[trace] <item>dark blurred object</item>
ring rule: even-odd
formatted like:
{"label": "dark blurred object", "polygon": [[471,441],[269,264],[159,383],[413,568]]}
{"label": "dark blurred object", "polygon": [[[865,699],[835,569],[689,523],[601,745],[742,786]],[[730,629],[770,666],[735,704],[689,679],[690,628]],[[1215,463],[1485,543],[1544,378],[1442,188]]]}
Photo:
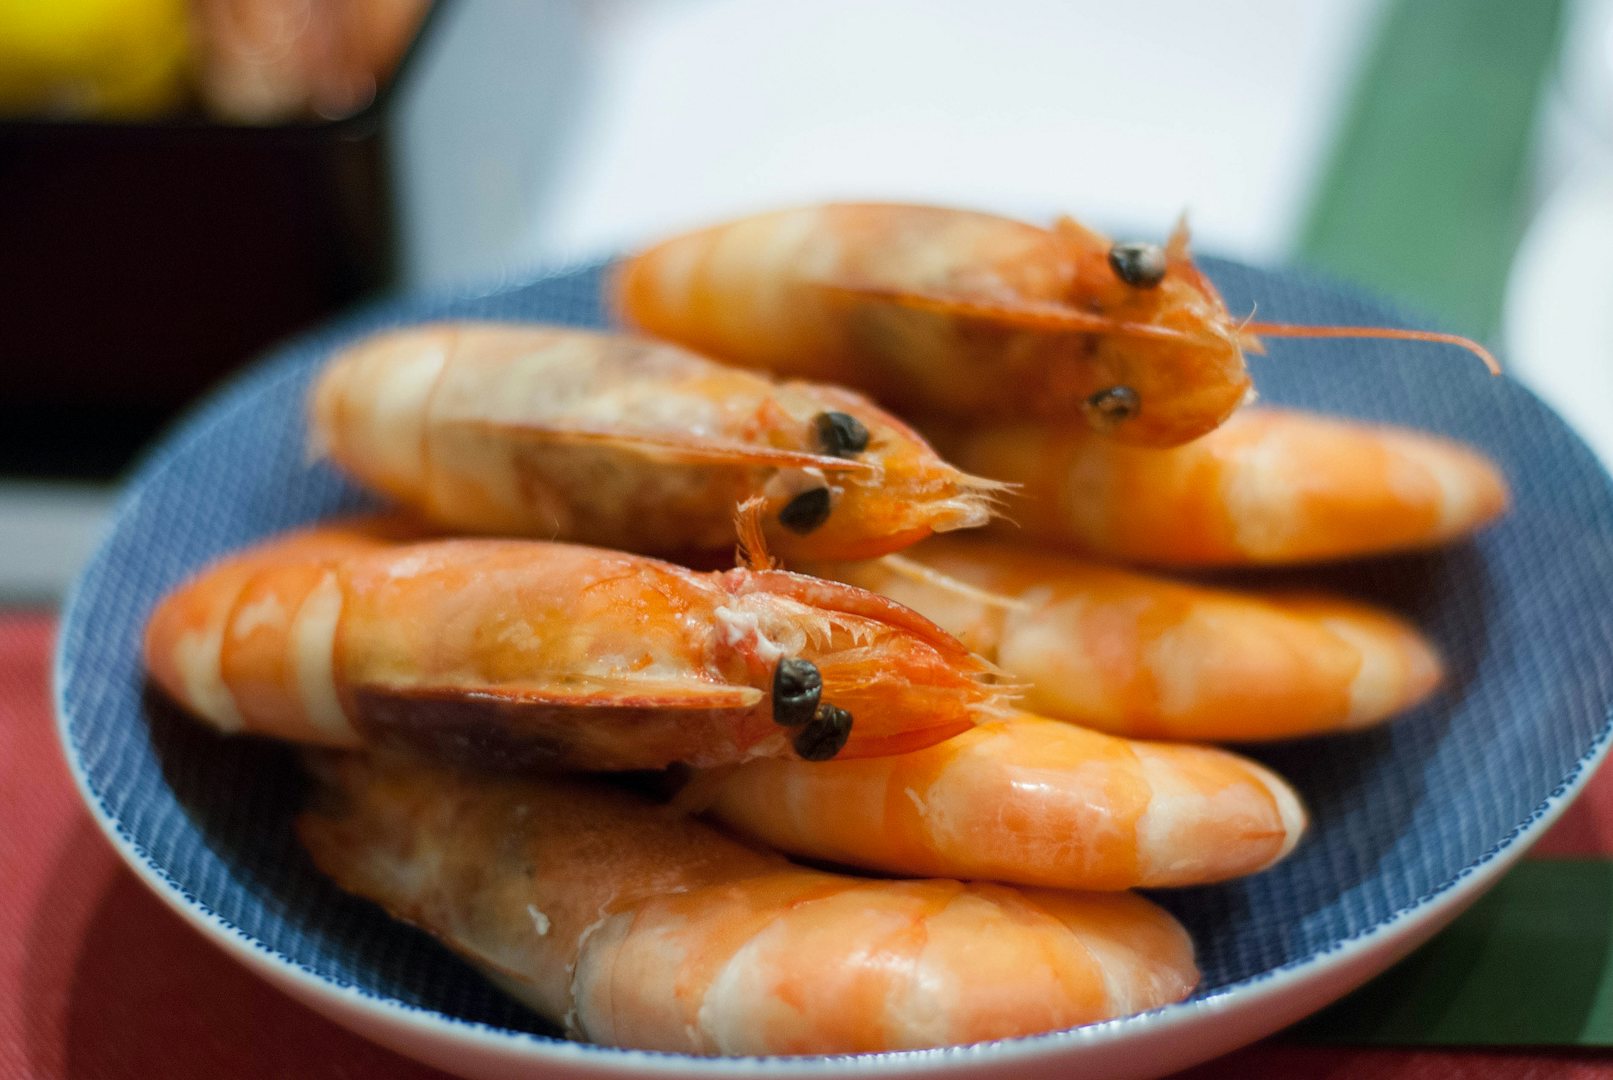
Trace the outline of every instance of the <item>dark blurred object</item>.
{"label": "dark blurred object", "polygon": [[104,478],[117,472],[174,411],[254,352],[394,279],[396,220],[388,151],[388,108],[430,28],[424,23],[390,82],[382,85],[366,108],[343,120],[245,128],[180,117],[157,123],[0,121],[0,276],[6,295],[0,322],[0,473]]}

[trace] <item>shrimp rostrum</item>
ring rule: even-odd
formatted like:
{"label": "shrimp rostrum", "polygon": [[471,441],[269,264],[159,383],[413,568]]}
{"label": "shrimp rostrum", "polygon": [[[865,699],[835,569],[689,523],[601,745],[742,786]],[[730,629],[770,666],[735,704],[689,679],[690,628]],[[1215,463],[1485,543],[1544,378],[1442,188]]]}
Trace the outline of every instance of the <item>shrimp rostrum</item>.
{"label": "shrimp rostrum", "polygon": [[206,569],[165,597],[148,621],[145,645],[146,669],[168,694],[214,728],[339,747],[400,745],[435,758],[504,768],[647,769],[679,762],[711,766],[765,756],[831,757],[900,752],[943,739],[996,712],[1001,690],[982,681],[991,669],[935,625],[896,603],[854,587],[771,569],[701,573],[627,553],[535,541],[462,539],[398,544],[339,526],[286,536]]}
{"label": "shrimp rostrum", "polygon": [[708,1055],[858,1053],[964,1044],[1077,1026],[1154,1008],[1186,997],[1198,978],[1189,937],[1167,913],[1133,894],[1091,894],[953,881],[866,880],[792,865],[780,856],[742,845],[693,819],[602,785],[575,780],[471,777],[375,756],[346,755],[314,763],[322,788],[297,828],[315,863],[338,884],[433,934],[570,1036],[610,1045]]}
{"label": "shrimp rostrum", "polygon": [[990,418],[1084,419],[1093,429],[1125,442],[1155,446],[1177,445],[1215,429],[1246,398],[1251,384],[1243,353],[1261,348],[1258,336],[1407,338],[1460,344],[1494,360],[1466,339],[1420,331],[1239,322],[1190,256],[1186,227],[1179,227],[1165,245],[1113,241],[1066,217],[1047,229],[993,215],[934,207],[888,204],[833,204],[758,215],[672,238],[626,261],[615,282],[615,303],[627,322],[727,361],[858,387],[894,409],[963,419]]}
{"label": "shrimp rostrum", "polygon": [[761,374],[722,366],[673,345],[570,328],[487,324],[435,324],[381,334],[338,354],[322,373],[311,400],[314,443],[359,480],[442,526],[475,532],[569,540],[659,555],[685,555],[731,547],[733,507],[753,495],[764,499],[766,540],[779,554],[802,558],[862,558],[896,550],[936,532],[985,524],[996,484],[969,477],[944,462],[911,428],[858,394],[821,384],[776,381]]}

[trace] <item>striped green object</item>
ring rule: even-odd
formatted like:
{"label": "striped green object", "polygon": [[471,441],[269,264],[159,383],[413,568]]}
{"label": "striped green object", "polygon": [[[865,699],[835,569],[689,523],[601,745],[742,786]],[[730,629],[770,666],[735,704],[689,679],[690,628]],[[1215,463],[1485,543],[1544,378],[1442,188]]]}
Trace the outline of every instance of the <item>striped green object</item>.
{"label": "striped green object", "polygon": [[1459,332],[1484,337],[1496,331],[1508,266],[1526,220],[1532,121],[1558,38],[1561,0],[1390,0],[1299,242],[1298,260],[1370,286],[1439,317]]}
{"label": "striped green object", "polygon": [[[1560,0],[1391,0],[1298,246],[1299,261],[1378,289],[1443,319],[1453,330],[1481,337],[1495,334],[1509,265],[1528,212],[1531,125],[1558,40]],[[1613,859],[1524,862],[1453,926],[1401,965],[1298,1029],[1293,1036],[1310,1042],[1403,1045],[1613,1045]]]}
{"label": "striped green object", "polygon": [[1525,860],[1450,928],[1395,969],[1294,1031],[1296,1037],[1315,1042],[1400,1045],[1613,1045],[1613,859]]}

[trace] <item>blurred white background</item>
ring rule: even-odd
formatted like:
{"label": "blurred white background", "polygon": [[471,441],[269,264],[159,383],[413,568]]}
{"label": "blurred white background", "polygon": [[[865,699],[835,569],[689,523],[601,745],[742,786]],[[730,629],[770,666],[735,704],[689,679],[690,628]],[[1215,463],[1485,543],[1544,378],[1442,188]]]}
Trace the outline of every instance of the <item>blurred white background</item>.
{"label": "blurred white background", "polygon": [[403,150],[410,278],[437,285],[568,257],[605,253],[678,227],[763,208],[835,197],[930,200],[1043,215],[1061,211],[1162,235],[1185,207],[1206,247],[1265,262],[1284,257],[1380,5],[1378,0],[1258,0],[1232,5],[1179,0],[1011,0],[893,0],[876,4],[847,0],[786,4],[747,0],[607,0],[581,5],[558,0],[480,0],[454,15],[411,87]]}

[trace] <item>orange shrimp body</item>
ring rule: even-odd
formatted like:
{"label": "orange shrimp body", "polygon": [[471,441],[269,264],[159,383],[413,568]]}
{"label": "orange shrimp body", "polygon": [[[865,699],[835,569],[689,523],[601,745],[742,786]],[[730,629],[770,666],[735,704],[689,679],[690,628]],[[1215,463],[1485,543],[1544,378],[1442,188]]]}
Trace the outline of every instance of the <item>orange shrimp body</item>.
{"label": "orange shrimp body", "polygon": [[[735,363],[855,386],[893,408],[965,418],[1033,416],[1058,422],[1082,418],[1107,436],[1142,445],[1175,445],[1216,428],[1244,399],[1250,386],[1240,335],[1218,293],[1191,261],[1184,229],[1163,249],[1120,246],[1066,218],[1049,230],[993,215],[930,207],[886,204],[836,204],[759,215],[668,240],[627,261],[615,279],[615,301],[623,318],[651,333]],[[1145,252],[1140,267],[1111,253],[1128,249]]]}
{"label": "orange shrimp body", "polygon": [[1211,883],[1263,870],[1293,850],[1305,826],[1306,814],[1290,787],[1259,764],[1207,747],[1136,742],[1085,730],[1068,724],[1023,714],[979,726],[925,750],[889,757],[830,763],[754,762],[695,780],[716,819],[779,850],[887,873],[979,879],[1072,889],[1104,890]]}
{"label": "orange shrimp body", "polygon": [[1503,513],[1510,501],[1506,481],[1495,463],[1460,443],[1407,430],[1276,409],[1243,411],[1210,436],[1165,452],[1126,447],[1074,430],[1020,424],[936,433],[942,450],[963,467],[1019,486],[1008,510],[1023,537],[1126,561],[1164,566],[1228,566],[1310,562],[1437,546],[1467,536]]}
{"label": "orange shrimp body", "polygon": [[[180,703],[218,729],[328,745],[403,744],[437,757],[508,767],[657,768],[674,761],[713,765],[766,755],[898,753],[953,735],[991,711],[998,694],[978,681],[986,667],[933,624],[885,599],[848,586],[778,571],[700,573],[625,553],[534,541],[450,540],[396,545],[358,541],[341,528],[294,534],[208,568],[162,600],[148,623],[144,653],[152,679]],[[781,667],[822,680],[818,692],[780,697]]]}
{"label": "orange shrimp body", "polygon": [[573,1037],[611,1045],[706,1055],[857,1053],[965,1044],[1081,1025],[1153,1008],[1186,997],[1197,980],[1191,944],[1179,924],[1153,904],[1131,894],[1082,894],[950,881],[866,880],[793,866],[778,856],[741,845],[702,824],[618,791],[580,781],[493,780],[373,759],[350,759],[322,764],[323,796],[299,821],[299,835],[318,866],[343,886],[432,933]]}
{"label": "orange shrimp body", "polygon": [[1354,729],[1383,721],[1423,700],[1442,680],[1442,663],[1430,643],[1403,619],[1369,605],[1319,594],[1278,591],[1244,592],[1185,583],[990,541],[948,538],[927,543],[900,557],[816,569],[892,598],[934,619],[1022,684],[1025,708],[1128,737],[1211,741],[1268,740]]}
{"label": "orange shrimp body", "polygon": [[771,549],[792,557],[861,558],[899,549],[936,531],[980,525],[988,519],[992,485],[974,480],[943,462],[913,430],[859,395],[834,387],[772,380],[756,373],[724,367],[675,346],[578,329],[490,324],[437,324],[380,334],[338,355],[322,373],[311,400],[314,442],[355,477],[441,525],[462,530],[569,540],[670,556],[732,547],[734,505],[752,495],[765,498],[764,527]]}

